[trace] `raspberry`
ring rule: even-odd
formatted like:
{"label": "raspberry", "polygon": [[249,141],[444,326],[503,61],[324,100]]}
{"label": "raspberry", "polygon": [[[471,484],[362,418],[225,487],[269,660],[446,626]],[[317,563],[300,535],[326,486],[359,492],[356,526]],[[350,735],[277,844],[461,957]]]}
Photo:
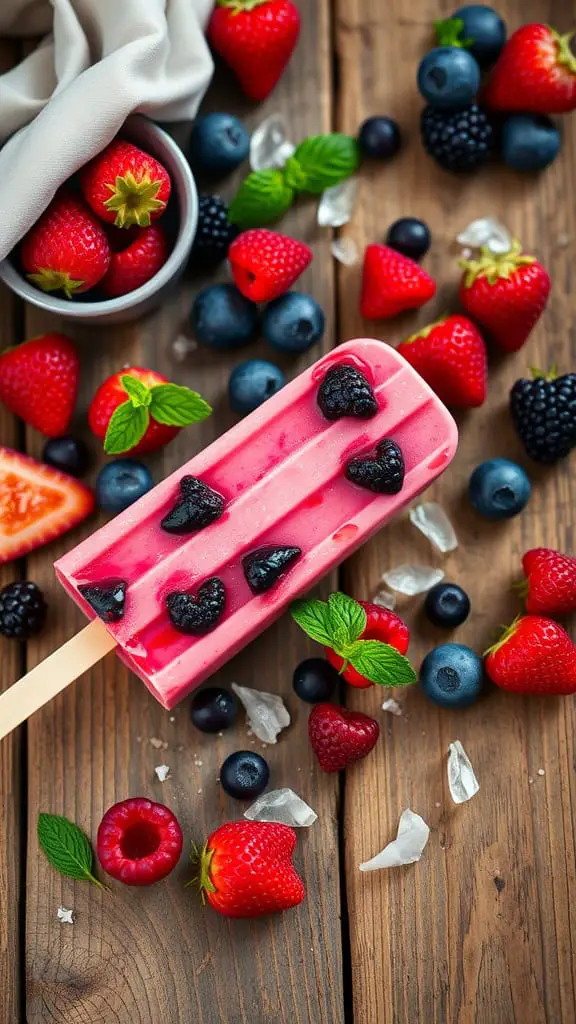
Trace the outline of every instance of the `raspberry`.
{"label": "raspberry", "polygon": [[114,878],[128,885],[143,886],[152,884],[167,876],[177,864],[182,851],[183,839],[181,828],[174,814],[166,807],[144,798],[131,798],[113,805],[105,814],[99,827],[97,837],[97,853],[103,869]]}

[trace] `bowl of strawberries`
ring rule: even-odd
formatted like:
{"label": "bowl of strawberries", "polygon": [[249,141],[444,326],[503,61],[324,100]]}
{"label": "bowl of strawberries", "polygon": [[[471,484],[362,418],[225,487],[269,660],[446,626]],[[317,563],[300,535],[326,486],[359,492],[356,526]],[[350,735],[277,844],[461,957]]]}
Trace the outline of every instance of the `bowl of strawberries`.
{"label": "bowl of strawberries", "polygon": [[13,252],[0,265],[0,277],[17,295],[42,309],[87,324],[118,323],[140,317],[160,303],[166,291],[185,269],[197,230],[198,198],[194,179],[186,157],[170,136],[162,129],[142,115],[129,117],[118,137],[59,189],[51,203]]}

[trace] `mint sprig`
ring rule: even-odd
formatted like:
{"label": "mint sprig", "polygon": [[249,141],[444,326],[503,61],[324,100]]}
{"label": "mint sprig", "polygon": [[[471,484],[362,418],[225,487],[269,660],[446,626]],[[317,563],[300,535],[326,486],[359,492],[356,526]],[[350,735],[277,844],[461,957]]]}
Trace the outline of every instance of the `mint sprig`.
{"label": "mint sprig", "polygon": [[358,168],[360,161],[360,151],[356,139],[342,133],[332,133],[307,138],[296,149],[293,158],[300,166],[305,176],[305,183],[300,190],[314,194],[319,194],[326,189],[339,183],[354,173]]}
{"label": "mint sprig", "polygon": [[196,392],[186,387],[170,383],[161,384],[148,388],[140,379],[125,373],[121,378],[122,386],[127,395],[127,400],[116,408],[110,419],[104,441],[104,451],[110,455],[119,455],[130,451],[140,442],[146,433],[151,419],[160,424],[181,428],[206,419],[212,412],[211,406]]}
{"label": "mint sprig", "polygon": [[366,628],[367,620],[366,612],[359,603],[344,594],[338,592],[331,595],[327,602],[316,600],[298,600],[291,605],[292,617],[308,636],[317,642],[332,649],[344,661],[343,672],[349,663],[365,678],[378,685],[397,687],[409,685],[416,681],[416,674],[410,662],[391,645],[377,640],[360,639]]}
{"label": "mint sprig", "polygon": [[451,46],[457,48],[470,48],[474,43],[474,38],[461,38],[464,28],[464,21],[459,17],[435,21],[434,26],[438,44],[441,46]]}
{"label": "mint sprig", "polygon": [[290,207],[294,199],[294,190],[288,185],[282,170],[266,169],[249,175],[241,185],[237,194],[229,208],[229,221],[242,229],[272,223],[280,219]]}
{"label": "mint sprig", "polygon": [[79,880],[87,880],[103,890],[107,889],[93,874],[93,850],[87,837],[79,827],[64,817],[45,813],[41,813],[38,818],[37,829],[38,841],[51,865],[63,876]]}
{"label": "mint sprig", "polygon": [[165,425],[183,427],[207,419],[212,411],[211,406],[196,392],[186,387],[170,383],[154,386],[151,390],[150,416],[157,422]]}

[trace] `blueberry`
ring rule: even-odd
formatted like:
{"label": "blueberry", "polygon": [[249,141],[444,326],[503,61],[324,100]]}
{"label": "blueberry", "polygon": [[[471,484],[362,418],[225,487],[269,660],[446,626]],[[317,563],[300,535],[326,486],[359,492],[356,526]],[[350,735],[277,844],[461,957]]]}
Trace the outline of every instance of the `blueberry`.
{"label": "blueberry", "polygon": [[512,461],[502,458],[493,458],[479,465],[473,472],[470,478],[468,491],[471,504],[478,513],[486,518],[494,520],[511,518],[523,510],[531,496],[531,484],[524,469]]}
{"label": "blueberry", "polygon": [[231,114],[221,113],[209,113],[197,119],[192,129],[189,146],[190,160],[193,167],[216,176],[221,176],[231,172],[247,157],[250,147],[250,135],[240,120]]}
{"label": "blueberry", "polygon": [[109,463],[102,468],[97,478],[95,488],[97,502],[104,511],[115,514],[121,512],[154,487],[152,477],[146,466],[136,460],[128,458],[121,458]]}
{"label": "blueberry", "polygon": [[481,658],[469,648],[460,644],[448,643],[435,648],[425,657],[420,670],[420,683],[425,694],[432,702],[448,708],[464,708],[473,703],[480,695],[483,684],[483,667]]}
{"label": "blueberry", "polygon": [[320,658],[311,658],[305,660],[298,665],[294,672],[293,679],[293,687],[298,697],[304,701],[311,703],[329,701],[333,694],[340,680],[340,676],[336,670],[327,660]]}
{"label": "blueberry", "polygon": [[234,693],[219,687],[209,687],[197,692],[191,701],[191,719],[196,728],[207,733],[216,733],[228,728],[235,722],[239,708],[238,701]]}
{"label": "blueberry", "polygon": [[201,291],[195,298],[191,312],[191,320],[194,333],[199,341],[209,347],[222,350],[241,347],[253,339],[258,325],[258,310],[256,305],[248,299],[232,284],[215,284]]}
{"label": "blueberry", "polygon": [[58,438],[53,438],[46,441],[42,454],[42,460],[46,463],[61,471],[76,477],[80,477],[87,471],[90,460],[89,452],[84,442],[71,436],[65,436]]}
{"label": "blueberry", "polygon": [[267,762],[261,755],[253,751],[238,751],[228,756],[222,765],[220,771],[220,781],[222,788],[228,795],[238,799],[252,799],[260,795],[267,786],[270,774]]}
{"label": "blueberry", "polygon": [[489,7],[478,4],[470,4],[462,7],[455,11],[451,18],[461,20],[463,25],[459,35],[462,40],[472,40],[472,44],[466,47],[479,64],[482,69],[486,69],[496,61],[506,41],[506,27],[504,21],[496,11]]}
{"label": "blueberry", "polygon": [[237,414],[244,415],[250,413],[282,388],[286,382],[284,374],[281,369],[269,362],[261,359],[251,359],[242,363],[234,369],[230,377],[228,387],[229,399],[231,407]]}
{"label": "blueberry", "polygon": [[462,624],[467,618],[470,612],[470,599],[464,590],[456,584],[448,583],[439,583],[428,591],[425,602],[425,612],[431,622],[436,626],[441,627],[454,628]]}
{"label": "blueberry", "polygon": [[465,50],[450,46],[441,46],[430,51],[419,64],[417,79],[420,92],[430,105],[436,108],[451,110],[465,109],[474,99],[480,84],[480,71],[477,61]]}
{"label": "blueberry", "polygon": [[518,114],[508,117],[503,126],[501,136],[501,150],[504,161],[513,169],[520,172],[532,172],[542,170],[555,160],[560,151],[561,145],[561,133],[550,117],[527,114]]}
{"label": "blueberry", "polygon": [[413,217],[404,217],[393,223],[387,232],[386,244],[391,248],[414,260],[419,260],[428,252],[431,242],[431,234],[427,225],[422,221]]}
{"label": "blueberry", "polygon": [[270,303],[263,314],[262,323],[262,335],[276,349],[291,353],[303,353],[322,339],[325,327],[325,317],[322,309],[315,299],[308,295],[294,292],[288,292]]}
{"label": "blueberry", "polygon": [[359,130],[358,141],[363,155],[368,158],[379,159],[389,159],[397,153],[401,145],[401,135],[399,127],[392,118],[385,116],[373,116],[364,121]]}

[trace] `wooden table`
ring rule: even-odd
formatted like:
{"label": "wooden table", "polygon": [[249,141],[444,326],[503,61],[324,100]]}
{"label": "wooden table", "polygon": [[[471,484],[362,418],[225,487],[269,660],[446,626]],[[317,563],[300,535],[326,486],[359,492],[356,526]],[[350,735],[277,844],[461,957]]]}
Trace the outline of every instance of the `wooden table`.
{"label": "wooden table", "polygon": [[[186,863],[165,883],[143,892],[115,887],[112,896],[57,876],[38,849],[35,824],[40,810],[65,814],[94,837],[103,811],[115,800],[140,793],[165,802],[178,814],[188,839],[202,840],[212,828],[242,812],[215,784],[225,755],[249,742],[243,722],[219,739],[199,734],[190,723],[187,705],[166,714],[112,655],[0,746],[0,1022],[37,1024],[263,1024],[267,1021],[307,1024],[544,1024],[571,1024],[576,1018],[575,752],[573,699],[529,700],[495,692],[466,712],[452,714],[428,704],[416,688],[407,695],[402,718],[383,714],[381,690],[344,693],[347,703],[379,717],[383,734],[375,753],[339,778],[321,775],[307,742],[307,708],[291,693],[291,668],[314,649],[286,618],[219,673],[216,682],[248,684],[285,694],[294,722],[276,746],[267,748],[274,786],[292,786],[318,811],[319,823],[299,837],[297,858],[309,895],[301,908],[270,920],[227,923],[185,891]],[[521,553],[535,543],[574,550],[574,478],[568,463],[546,472],[530,466],[535,492],[527,512],[509,523],[492,525],[471,514],[462,492],[472,467],[491,454],[526,461],[510,428],[506,393],[528,363],[574,369],[573,266],[576,242],[574,116],[565,120],[564,154],[539,178],[521,177],[499,166],[463,180],[443,174],[425,157],[418,138],[417,62],[431,40],[430,23],[453,9],[449,0],[300,0],[304,31],[295,57],[277,92],[257,110],[241,106],[230,76],[219,71],[206,108],[238,110],[252,127],[273,111],[285,113],[294,139],[337,128],[354,132],[367,114],[388,113],[398,118],[406,138],[402,154],[388,166],[364,167],[358,209],[344,235],[362,245],[384,238],[388,224],[401,215],[419,215],[431,225],[435,242],[425,264],[440,280],[437,299],[418,314],[380,325],[361,323],[358,313],[359,266],[343,269],[330,255],[331,232],[316,228],[315,202],[300,202],[281,227],[312,244],[316,259],[300,284],[320,301],[329,317],[325,346],[365,333],[394,343],[454,304],[457,278],[455,234],[476,216],[498,214],[549,267],[554,281],[551,302],[524,353],[491,359],[490,396],[483,410],[459,417],[463,440],[454,465],[429,495],[447,507],[457,527],[461,547],[443,558],[404,520],[387,529],[346,566],[340,584],[359,598],[372,594],[382,570],[405,561],[439,564],[472,595],[473,613],[456,638],[480,650],[519,609],[509,585],[519,575]],[[188,282],[152,318],[121,329],[73,330],[83,357],[80,419],[98,382],[124,364],[150,365],[203,392],[216,408],[207,424],[187,430],[151,465],[158,480],[233,423],[224,395],[228,373],[245,355],[266,354],[265,345],[231,356],[199,350],[186,363],[175,363],[170,347],[202,282]],[[2,584],[26,574],[46,590],[51,608],[49,629],[24,649],[6,641],[0,646],[3,688],[76,631],[83,619],[53,581],[52,560],[79,540],[80,532],[0,572]],[[432,831],[422,862],[406,869],[362,875],[357,868],[395,835],[400,813],[407,805],[423,815]],[[480,779],[480,793],[468,805],[453,806],[446,785],[447,744],[457,738],[465,745]],[[0,346],[62,326],[1,292]],[[572,21],[566,0],[507,0],[498,5],[512,27],[537,19],[567,31]],[[414,629],[414,661],[442,636],[424,623],[418,598],[401,606]],[[0,412],[0,440],[39,456],[42,439]],[[56,920],[60,903],[75,910],[74,928]],[[160,785],[153,767],[168,762],[174,779]],[[16,57],[7,43],[0,51],[5,66]],[[292,375],[305,365],[281,360]]]}

